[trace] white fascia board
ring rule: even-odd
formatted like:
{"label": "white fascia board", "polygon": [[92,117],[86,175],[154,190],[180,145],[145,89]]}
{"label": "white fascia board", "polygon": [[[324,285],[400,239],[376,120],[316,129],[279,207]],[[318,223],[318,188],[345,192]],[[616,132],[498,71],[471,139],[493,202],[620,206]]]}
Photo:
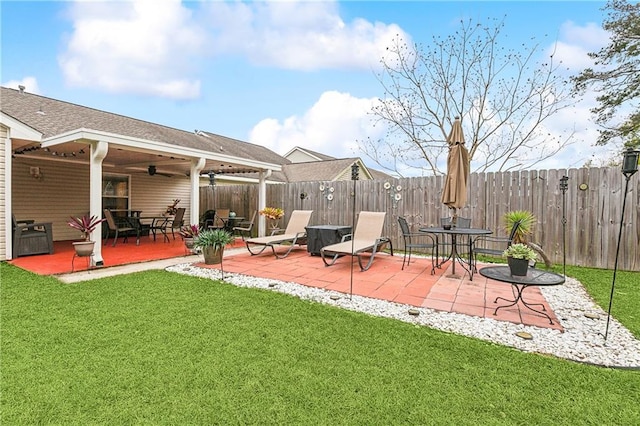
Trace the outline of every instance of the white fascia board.
{"label": "white fascia board", "polygon": [[[236,183],[241,184],[255,184],[259,183],[259,179],[228,175],[224,175],[224,177],[218,178],[223,181]],[[264,181],[268,184],[284,184],[284,182],[268,180]],[[200,178],[208,182],[208,176],[201,175]]]}
{"label": "white fascia board", "polygon": [[162,142],[153,141],[137,138],[123,136],[111,133],[82,128],[76,130],[51,137],[43,140],[42,147],[50,147],[65,143],[76,142],[83,139],[101,141],[138,149],[143,151],[162,152],[164,153],[225,162],[248,167],[267,170],[281,171],[280,165],[245,159],[222,154],[214,154],[210,152],[192,148],[173,145]]}
{"label": "white fascia board", "polygon": [[4,113],[0,112],[0,123],[4,125],[10,129],[10,138],[15,139],[21,139],[35,141],[41,142],[42,138],[42,133],[9,116]]}

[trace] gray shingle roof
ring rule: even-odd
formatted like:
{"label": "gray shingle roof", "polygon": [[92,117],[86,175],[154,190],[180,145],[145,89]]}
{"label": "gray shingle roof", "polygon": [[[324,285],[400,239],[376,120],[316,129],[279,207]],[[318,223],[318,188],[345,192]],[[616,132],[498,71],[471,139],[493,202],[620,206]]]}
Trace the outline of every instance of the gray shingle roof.
{"label": "gray shingle roof", "polygon": [[347,158],[343,159],[339,159],[311,162],[295,163],[289,164],[283,167],[283,171],[287,178],[287,181],[292,182],[317,181],[331,181],[336,179],[343,171],[351,166],[359,158]]}
{"label": "gray shingle roof", "polygon": [[2,87],[0,93],[0,110],[9,116],[42,133],[44,139],[80,129],[88,129],[179,146],[274,164],[285,164],[289,162],[276,153],[262,146],[203,131],[205,136],[153,123],[37,95],[8,88]]}

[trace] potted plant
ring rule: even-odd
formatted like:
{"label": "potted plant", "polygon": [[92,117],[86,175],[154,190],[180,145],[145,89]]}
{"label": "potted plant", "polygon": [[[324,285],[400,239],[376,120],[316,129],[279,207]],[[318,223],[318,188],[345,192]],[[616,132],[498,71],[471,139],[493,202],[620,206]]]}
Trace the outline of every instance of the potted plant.
{"label": "potted plant", "polygon": [[278,228],[278,220],[284,216],[284,210],[280,208],[272,207],[265,207],[264,209],[259,211],[259,215],[260,214],[271,220],[271,224],[270,226],[273,231]]}
{"label": "potted plant", "polygon": [[530,211],[524,210],[514,210],[506,213],[503,218],[504,222],[504,228],[507,235],[510,233],[515,223],[519,222],[519,225],[514,236],[513,241],[515,243],[524,243],[528,242],[528,236],[533,233],[533,228],[536,222],[536,217]]}
{"label": "potted plant", "polygon": [[503,254],[507,259],[509,267],[510,267],[511,275],[522,276],[526,276],[530,261],[536,260],[536,252],[531,248],[525,244],[521,243],[516,243],[509,246],[503,253]]}
{"label": "potted plant", "polygon": [[76,242],[72,242],[78,256],[90,256],[93,252],[95,242],[90,240],[90,234],[95,228],[107,219],[100,219],[96,216],[91,216],[85,215],[81,217],[75,217],[71,216],[67,223],[71,227],[80,231],[83,235],[84,241]]}
{"label": "potted plant", "polygon": [[194,251],[195,247],[195,238],[200,234],[200,229],[198,225],[186,225],[181,227],[178,234],[182,237],[186,247],[192,252]]}
{"label": "potted plant", "polygon": [[224,251],[224,247],[234,241],[234,236],[223,229],[212,229],[210,230],[205,230],[199,233],[194,239],[194,247],[202,249],[205,261],[205,264],[217,264],[222,263],[222,259]]}

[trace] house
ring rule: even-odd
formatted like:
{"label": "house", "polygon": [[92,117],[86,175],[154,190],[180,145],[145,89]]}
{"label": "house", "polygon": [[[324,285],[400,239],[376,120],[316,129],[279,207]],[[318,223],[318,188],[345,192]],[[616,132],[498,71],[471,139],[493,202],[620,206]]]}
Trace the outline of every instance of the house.
{"label": "house", "polygon": [[301,147],[295,147],[283,156],[289,163],[283,165],[282,172],[285,176],[287,182],[313,181],[332,181],[347,180],[351,179],[351,166],[356,163],[359,167],[359,180],[386,179],[392,179],[390,175],[373,169],[369,169],[359,157],[340,159]]}
{"label": "house", "polygon": [[[264,207],[267,180],[273,173],[281,173],[283,163],[289,162],[268,148],[203,131],[190,132],[29,93],[22,87],[17,90],[2,87],[0,93],[0,222],[0,260],[12,259],[12,213],[18,218],[53,223],[53,240],[78,240],[77,232],[66,225],[68,217],[88,214],[102,217],[102,208],[131,209],[140,210],[145,214],[160,214],[176,199],[181,199],[181,207],[186,207],[185,222],[199,223],[199,186],[207,184],[209,173],[227,176],[252,176],[259,184],[258,210]],[[101,249],[97,243],[92,262],[96,265],[103,265]],[[101,239],[100,230],[95,230],[91,237],[95,242]],[[264,219],[258,225],[260,236],[265,232]]]}

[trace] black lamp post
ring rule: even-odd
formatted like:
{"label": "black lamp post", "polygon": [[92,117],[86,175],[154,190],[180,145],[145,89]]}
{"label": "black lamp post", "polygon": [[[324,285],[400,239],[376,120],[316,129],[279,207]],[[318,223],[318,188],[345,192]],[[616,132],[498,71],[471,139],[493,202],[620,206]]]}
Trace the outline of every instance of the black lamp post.
{"label": "black lamp post", "polygon": [[215,174],[211,169],[208,173],[209,181],[209,186],[211,187],[212,191],[212,195],[213,207],[215,208],[216,203],[215,202]]}
{"label": "black lamp post", "polygon": [[614,292],[617,269],[621,238],[623,226],[625,208],[626,206],[626,196],[628,191],[629,181],[631,177],[638,171],[638,162],[640,154],[640,151],[629,148],[624,152],[622,167],[622,172],[626,179],[625,188],[623,195],[623,201],[620,224],[615,258],[614,265],[614,269],[610,297],[606,327],[604,339],[607,340],[612,303]]}
{"label": "black lamp post", "polygon": [[563,231],[562,238],[563,260],[563,275],[566,276],[566,222],[567,224],[566,215],[566,194],[568,187],[568,176],[563,176],[560,180],[559,188],[562,192],[562,225]]}
{"label": "black lamp post", "polygon": [[[355,204],[356,202],[356,182],[359,178],[359,167],[357,163],[353,163],[351,169],[351,179],[353,182],[353,189],[352,196],[353,200],[352,215],[352,235],[355,231],[356,217],[355,209],[356,210]],[[352,298],[353,290],[353,255],[351,259],[350,274],[350,299]],[[352,245],[351,249],[353,254],[354,246],[354,240],[353,235],[351,239]]]}

